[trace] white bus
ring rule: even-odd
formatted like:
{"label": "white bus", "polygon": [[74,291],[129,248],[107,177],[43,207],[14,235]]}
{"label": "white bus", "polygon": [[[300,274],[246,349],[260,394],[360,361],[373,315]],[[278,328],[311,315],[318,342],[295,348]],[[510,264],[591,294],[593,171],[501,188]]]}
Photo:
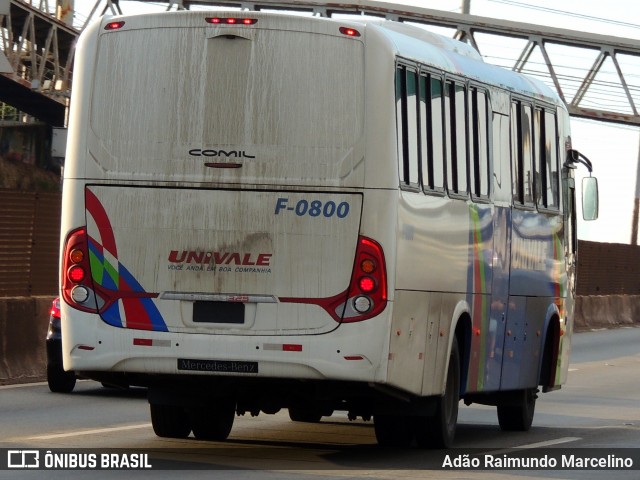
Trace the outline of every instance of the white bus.
{"label": "white bus", "polygon": [[335,411],[373,421],[378,442],[383,445],[451,446],[454,438],[459,401],[496,405],[501,428],[525,430],[531,426],[537,392],[557,389],[566,380],[574,305],[576,236],[573,167],[586,161],[571,149],[568,113],[558,96],[541,83],[484,63],[470,46],[404,24],[387,21],[352,21],[239,11],[183,12],[110,17],[86,29],[78,44],[64,181],[61,262],[64,367],[98,380],[148,386],[152,425],[159,437],[225,440],[236,415],[288,411],[293,421],[317,421]]}

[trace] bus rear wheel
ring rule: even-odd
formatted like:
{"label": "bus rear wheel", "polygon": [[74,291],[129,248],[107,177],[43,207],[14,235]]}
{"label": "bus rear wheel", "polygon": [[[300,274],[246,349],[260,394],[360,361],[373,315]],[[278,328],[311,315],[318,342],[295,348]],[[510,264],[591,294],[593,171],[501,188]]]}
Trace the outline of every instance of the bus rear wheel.
{"label": "bus rear wheel", "polygon": [[191,426],[189,421],[189,417],[184,407],[173,405],[150,404],[151,421],[155,434],[160,437],[171,438],[187,438],[191,432]]}
{"label": "bus rear wheel", "polygon": [[461,372],[459,349],[457,339],[454,337],[450,355],[444,395],[438,399],[435,415],[415,418],[416,440],[417,445],[422,448],[450,448],[453,444],[457,423],[460,395],[460,380]]}
{"label": "bus rear wheel", "polygon": [[194,435],[196,439],[200,440],[217,441],[223,441],[227,439],[233,426],[236,409],[235,401],[228,399],[221,399],[211,406],[203,407],[194,407],[189,409],[190,416]]}
{"label": "bus rear wheel", "polygon": [[526,389],[517,393],[519,398],[516,404],[511,403],[497,406],[497,413],[500,427],[504,431],[528,431],[532,424],[535,411],[535,406],[537,395],[537,389]]}

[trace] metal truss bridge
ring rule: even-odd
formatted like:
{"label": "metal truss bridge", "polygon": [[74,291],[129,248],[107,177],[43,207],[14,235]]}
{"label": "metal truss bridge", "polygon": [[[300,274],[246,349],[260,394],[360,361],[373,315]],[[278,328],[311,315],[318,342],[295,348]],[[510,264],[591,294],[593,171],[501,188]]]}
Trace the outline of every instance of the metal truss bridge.
{"label": "metal truss bridge", "polygon": [[[163,4],[166,10],[197,9],[212,7],[239,8],[250,11],[299,11],[318,16],[362,15],[418,24],[468,42],[482,54],[485,61],[539,78],[556,90],[568,106],[570,115],[631,125],[640,126],[640,40],[595,34],[458,13],[365,0],[334,2],[299,0],[226,1],[222,0],[151,0],[138,3]],[[0,101],[51,125],[62,127],[73,83],[73,55],[78,35],[88,22],[103,14],[135,13],[131,4],[117,0],[76,0],[93,6],[87,19],[73,19],[73,12],[63,11],[70,0],[0,0]]]}

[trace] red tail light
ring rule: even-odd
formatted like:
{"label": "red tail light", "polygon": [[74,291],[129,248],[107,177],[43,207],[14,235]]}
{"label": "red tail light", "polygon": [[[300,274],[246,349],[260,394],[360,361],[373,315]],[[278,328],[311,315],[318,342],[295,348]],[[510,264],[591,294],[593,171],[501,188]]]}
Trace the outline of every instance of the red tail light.
{"label": "red tail light", "polygon": [[62,289],[62,295],[66,303],[77,309],[84,311],[93,313],[97,312],[96,299],[93,283],[90,274],[90,265],[88,247],[88,239],[85,227],[73,231],[68,235],[64,248],[62,266],[62,277],[61,281]]}
{"label": "red tail light", "polygon": [[380,314],[385,309],[387,301],[387,292],[386,269],[383,248],[375,241],[363,236],[359,238],[355,264],[348,292],[348,298],[345,306],[342,322],[355,322],[365,320]]}
{"label": "red tail light", "polygon": [[374,291],[376,286],[375,281],[373,278],[369,277],[363,277],[359,280],[358,285],[361,291],[365,293],[370,293]]}
{"label": "red tail light", "polygon": [[68,276],[69,280],[73,283],[81,283],[86,277],[86,272],[84,268],[80,266],[76,265],[69,268],[68,272]]}
{"label": "red tail light", "polygon": [[280,297],[279,300],[284,303],[303,303],[319,305],[327,311],[336,322],[344,322],[349,323],[362,321],[378,315],[386,308],[387,294],[386,266],[382,246],[370,238],[359,236],[355,261],[348,289],[332,297],[324,298],[310,298]]}
{"label": "red tail light", "polygon": [[55,318],[61,318],[60,307],[60,300],[61,299],[57,298],[53,300],[52,305],[50,312],[50,315]]}

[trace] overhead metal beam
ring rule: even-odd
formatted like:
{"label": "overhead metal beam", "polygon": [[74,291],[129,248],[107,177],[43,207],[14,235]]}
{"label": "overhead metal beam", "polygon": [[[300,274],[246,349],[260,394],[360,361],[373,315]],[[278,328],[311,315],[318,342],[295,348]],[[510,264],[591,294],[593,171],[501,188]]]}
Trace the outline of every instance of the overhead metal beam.
{"label": "overhead metal beam", "polygon": [[[510,37],[527,38],[533,35],[538,35],[548,40],[580,47],[600,49],[602,45],[613,45],[621,51],[640,53],[640,42],[623,38],[575,31],[520,22],[516,22],[479,16],[383,2],[372,0],[357,0],[338,2],[326,2],[310,0],[291,0],[287,1],[277,0],[246,1],[230,0],[184,0],[178,1],[136,0],[141,3],[164,3],[179,4],[186,9],[198,5],[237,8],[259,11],[271,9],[327,12],[328,17],[335,14],[362,14],[428,24],[452,28],[462,27],[466,30],[496,34],[500,33]],[[125,6],[124,13],[128,12]]]}
{"label": "overhead metal beam", "polygon": [[33,90],[26,86],[3,75],[0,75],[0,102],[8,104],[25,113],[43,122],[56,127],[65,127],[66,105]]}
{"label": "overhead metal beam", "polygon": [[[519,39],[525,42],[524,46],[507,67],[540,78],[557,91],[567,104],[572,115],[606,121],[635,125],[640,125],[640,116],[636,107],[640,100],[640,41],[631,39],[478,16],[369,0],[358,0],[337,2],[310,0],[262,0],[258,1],[226,0],[169,0],[162,2],[155,0],[138,0],[144,3],[166,3],[168,9],[188,9],[194,6],[208,6],[238,8],[252,11],[269,10],[302,11],[317,15],[330,17],[337,14],[369,15],[396,21],[411,22],[432,26],[451,28],[453,37],[466,41],[482,54],[482,43],[478,37],[484,34],[500,37],[505,40]],[[575,74],[575,78],[567,79],[557,73],[565,66],[552,61],[548,48],[553,45],[569,47],[581,53],[588,52],[602,58],[593,64],[592,68]],[[619,96],[617,106],[612,101],[604,108],[593,104],[588,97],[595,92],[598,101],[606,102],[610,91]],[[569,85],[577,82],[581,87],[571,96]],[[542,58],[542,65],[532,59],[538,50]],[[607,59],[611,59],[614,71],[606,71]],[[625,57],[627,61],[627,71],[621,66],[620,57]],[[615,80],[599,81],[599,76],[613,76]],[[127,6],[123,3],[123,11],[127,14]],[[492,63],[492,59],[485,58],[488,63]]]}
{"label": "overhead metal beam", "polygon": [[65,111],[70,95],[74,51],[79,31],[56,18],[48,12],[48,2],[40,2],[37,6],[18,0],[4,0],[9,8],[5,8],[0,4],[0,41],[0,100],[40,120],[56,126],[64,126]]}
{"label": "overhead metal beam", "polygon": [[[246,0],[137,0],[141,3],[165,4],[167,10],[188,9],[197,5],[236,8],[255,11],[266,10],[289,10],[330,17],[339,14],[366,15],[451,29],[451,35],[468,42],[482,54],[487,46],[483,41],[489,36],[504,40],[512,48],[511,57],[498,59],[485,57],[485,61],[541,78],[566,101],[571,115],[640,126],[640,116],[637,105],[640,101],[640,41],[636,40],[491,18],[369,0],[357,0],[336,2],[312,0]],[[105,13],[116,14],[133,12],[128,2],[116,0],[96,0],[89,19],[76,30],[45,11],[39,9],[35,0],[0,0],[0,66],[5,75],[39,93],[65,103],[70,94],[75,43],[80,30],[90,21]],[[552,46],[563,46],[594,57],[592,67],[566,74],[566,64],[555,63],[549,50]],[[46,10],[49,3],[41,0],[38,5]]]}

